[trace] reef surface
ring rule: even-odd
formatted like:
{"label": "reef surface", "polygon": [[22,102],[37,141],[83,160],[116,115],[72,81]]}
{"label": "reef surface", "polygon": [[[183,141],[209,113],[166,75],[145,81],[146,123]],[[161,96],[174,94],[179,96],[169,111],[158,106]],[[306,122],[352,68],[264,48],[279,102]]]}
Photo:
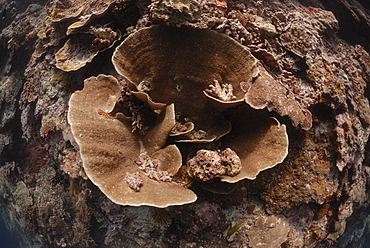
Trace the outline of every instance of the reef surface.
{"label": "reef surface", "polygon": [[[199,0],[149,0],[83,1],[54,0],[48,1],[0,1],[0,205],[22,247],[363,247],[370,232],[369,210],[370,162],[368,141],[370,128],[369,86],[370,80],[370,6],[366,1],[326,0],[277,1]],[[90,161],[86,151],[95,151],[95,146],[82,149],[73,126],[90,119],[76,118],[77,124],[68,122],[71,95],[83,91],[85,79],[98,78],[101,73],[115,79],[115,93],[110,96],[116,109],[97,109],[98,117],[125,127],[124,137],[130,137],[131,147],[113,150],[136,163],[129,168],[143,168],[122,175],[85,167]],[[159,188],[157,201],[147,201],[140,194],[146,191],[146,181]],[[115,198],[120,192],[112,179],[123,181],[129,199]],[[167,199],[175,186],[189,195],[186,199]],[[116,160],[109,149],[98,151],[99,161]],[[148,148],[148,154],[167,162],[159,166],[139,150],[141,145]],[[85,101],[86,113],[100,98],[99,91]],[[183,30],[196,35],[180,46]],[[123,133],[111,125],[107,138]],[[188,99],[194,106],[191,112],[182,103]],[[234,48],[239,46],[243,59],[233,54]],[[135,39],[141,35],[147,37],[142,46]],[[100,131],[98,143],[109,144]],[[172,102],[181,109],[181,113],[170,110]],[[194,92],[187,88],[193,81],[197,83]],[[119,47],[127,54],[117,59]],[[252,166],[258,167],[257,172],[244,172]],[[239,173],[247,173],[239,180],[233,180]],[[174,161],[179,165],[175,169],[168,165]],[[214,45],[213,36],[223,41]],[[188,42],[194,42],[194,53]],[[191,63],[177,62],[182,58]],[[267,132],[281,127],[279,132]],[[205,72],[212,76],[206,81]],[[239,151],[240,144],[248,147]],[[164,88],[156,92],[158,85]]]}

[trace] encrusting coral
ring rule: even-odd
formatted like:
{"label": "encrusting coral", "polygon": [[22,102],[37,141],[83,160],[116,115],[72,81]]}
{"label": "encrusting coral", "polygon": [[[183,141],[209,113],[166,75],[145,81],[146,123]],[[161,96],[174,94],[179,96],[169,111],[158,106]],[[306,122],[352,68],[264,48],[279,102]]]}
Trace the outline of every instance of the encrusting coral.
{"label": "encrusting coral", "polygon": [[111,4],[116,2],[112,0],[106,1],[99,0],[81,1],[69,1],[53,0],[48,3],[48,9],[50,13],[51,19],[54,22],[59,22],[64,20],[78,18],[85,23],[90,20],[90,18],[104,14],[108,9]]}
{"label": "encrusting coral", "polygon": [[266,70],[261,66],[259,66],[260,70],[260,74],[253,83],[253,84],[245,82],[241,84],[242,89],[246,92],[245,97],[245,101],[252,107],[256,109],[261,109],[266,108],[270,111],[274,110],[282,116],[286,115],[290,117],[294,126],[301,125],[302,129],[309,130],[312,126],[312,115],[309,110],[303,108],[293,97],[293,93],[286,89],[282,85],[275,81],[272,76],[268,74]]}
{"label": "encrusting coral", "polygon": [[286,237],[289,231],[289,225],[284,216],[269,216],[267,217],[261,217],[256,220],[256,222],[248,229],[244,231],[248,235],[249,241],[248,246],[252,247],[265,248],[272,248],[277,247],[275,248],[281,247],[281,245],[286,239]]}

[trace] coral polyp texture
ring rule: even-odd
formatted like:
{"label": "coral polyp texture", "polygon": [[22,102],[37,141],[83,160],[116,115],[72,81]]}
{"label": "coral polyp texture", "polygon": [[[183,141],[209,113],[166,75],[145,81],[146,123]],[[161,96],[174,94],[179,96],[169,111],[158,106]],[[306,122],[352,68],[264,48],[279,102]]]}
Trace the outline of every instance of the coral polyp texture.
{"label": "coral polyp texture", "polygon": [[181,113],[180,120],[189,119],[195,124],[195,129],[202,129],[206,131],[213,127],[219,118],[218,113],[214,108],[211,101],[204,97],[203,91],[207,89],[216,80],[222,84],[230,84],[233,89],[233,95],[238,99],[243,99],[244,94],[239,85],[243,81],[250,80],[258,75],[257,61],[250,52],[235,41],[224,35],[210,30],[201,30],[185,27],[181,28],[155,25],[148,28],[144,28],[126,38],[116,50],[112,59],[117,72],[131,83],[137,86],[143,81],[149,81],[151,86],[148,94],[154,102],[170,104],[174,102],[177,113]]}
{"label": "coral polyp texture", "polygon": [[[115,118],[107,118],[99,113],[99,109],[107,113],[112,111],[121,93],[117,80],[111,76],[100,75],[85,80],[84,89],[73,94],[69,103],[68,120],[72,127],[72,132],[79,146],[84,168],[88,177],[113,201],[119,204],[136,206],[141,205],[148,205],[160,207],[165,207],[169,205],[183,204],[195,201],[196,197],[193,192],[172,182],[161,182],[151,179],[141,170],[135,162],[140,157],[140,153],[146,150],[154,156],[158,156],[159,163],[173,162],[168,160],[174,159],[173,167],[181,165],[181,155],[168,149],[159,149],[163,141],[163,133],[169,133],[174,124],[174,119],[165,117],[171,116],[171,106],[162,112],[163,118],[153,129],[154,133],[150,132],[141,139],[136,134],[131,132],[131,123],[126,123]],[[180,161],[171,156],[180,156]],[[176,169],[172,172],[177,173]]]}

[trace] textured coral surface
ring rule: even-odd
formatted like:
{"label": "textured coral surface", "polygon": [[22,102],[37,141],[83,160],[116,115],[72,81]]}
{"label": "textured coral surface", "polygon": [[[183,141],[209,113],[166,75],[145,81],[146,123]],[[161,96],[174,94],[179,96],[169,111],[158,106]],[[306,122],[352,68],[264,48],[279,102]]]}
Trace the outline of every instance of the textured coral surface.
{"label": "textured coral surface", "polygon": [[[56,0],[46,1],[14,1],[0,0],[0,204],[22,247],[278,247],[365,247],[365,236],[370,233],[369,210],[369,189],[370,163],[368,142],[370,119],[369,95],[370,69],[370,28],[369,3],[362,1],[293,0],[289,1],[189,0],[142,0],[90,1],[82,6],[73,6],[77,1]],[[101,74],[114,75],[123,86],[124,81],[115,70],[111,59],[115,48],[131,34],[155,24],[166,25],[174,28],[209,29],[230,37],[247,49],[256,59],[260,73],[257,77],[243,84],[240,90],[246,93],[244,101],[254,108],[267,108],[269,116],[275,118],[286,127],[289,139],[288,154],[282,163],[263,171],[253,180],[245,179],[237,183],[226,183],[216,178],[205,184],[195,180],[192,185],[183,166],[173,179],[197,193],[198,199],[195,203],[158,209],[148,206],[133,207],[116,204],[100,191],[86,175],[79,147],[74,138],[67,120],[68,103],[72,94],[83,89],[84,79]],[[71,61],[91,61],[82,63],[78,70],[68,72],[58,69],[58,53],[69,40],[75,41],[70,47]],[[203,144],[177,144],[175,136],[168,139],[168,143],[176,143],[180,150],[191,154],[190,148],[217,150],[227,139],[216,141],[207,146]],[[216,85],[213,77],[205,85],[212,97],[227,96],[220,101],[230,100],[228,85]],[[140,179],[131,174],[125,179],[125,172],[120,180],[132,193],[140,193]],[[144,111],[142,107],[130,106],[131,120],[136,128],[145,123],[135,114]],[[178,131],[184,132],[194,127],[185,122],[178,124]],[[222,112],[226,119],[238,110],[237,106]],[[86,50],[100,51],[87,59]],[[137,183],[130,189],[126,181]],[[236,63],[225,61],[225,66]]]}

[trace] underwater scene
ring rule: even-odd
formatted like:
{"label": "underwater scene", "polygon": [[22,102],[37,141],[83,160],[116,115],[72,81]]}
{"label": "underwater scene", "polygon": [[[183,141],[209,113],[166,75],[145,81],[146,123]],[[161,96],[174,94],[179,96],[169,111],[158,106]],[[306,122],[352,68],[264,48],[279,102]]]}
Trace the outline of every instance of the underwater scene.
{"label": "underwater scene", "polygon": [[364,0],[290,0],[283,1],[219,0],[0,0],[0,247],[22,248],[75,247],[129,248],[133,247],[190,248],[223,248],[370,247],[370,147],[368,143],[370,130],[370,4]]}

